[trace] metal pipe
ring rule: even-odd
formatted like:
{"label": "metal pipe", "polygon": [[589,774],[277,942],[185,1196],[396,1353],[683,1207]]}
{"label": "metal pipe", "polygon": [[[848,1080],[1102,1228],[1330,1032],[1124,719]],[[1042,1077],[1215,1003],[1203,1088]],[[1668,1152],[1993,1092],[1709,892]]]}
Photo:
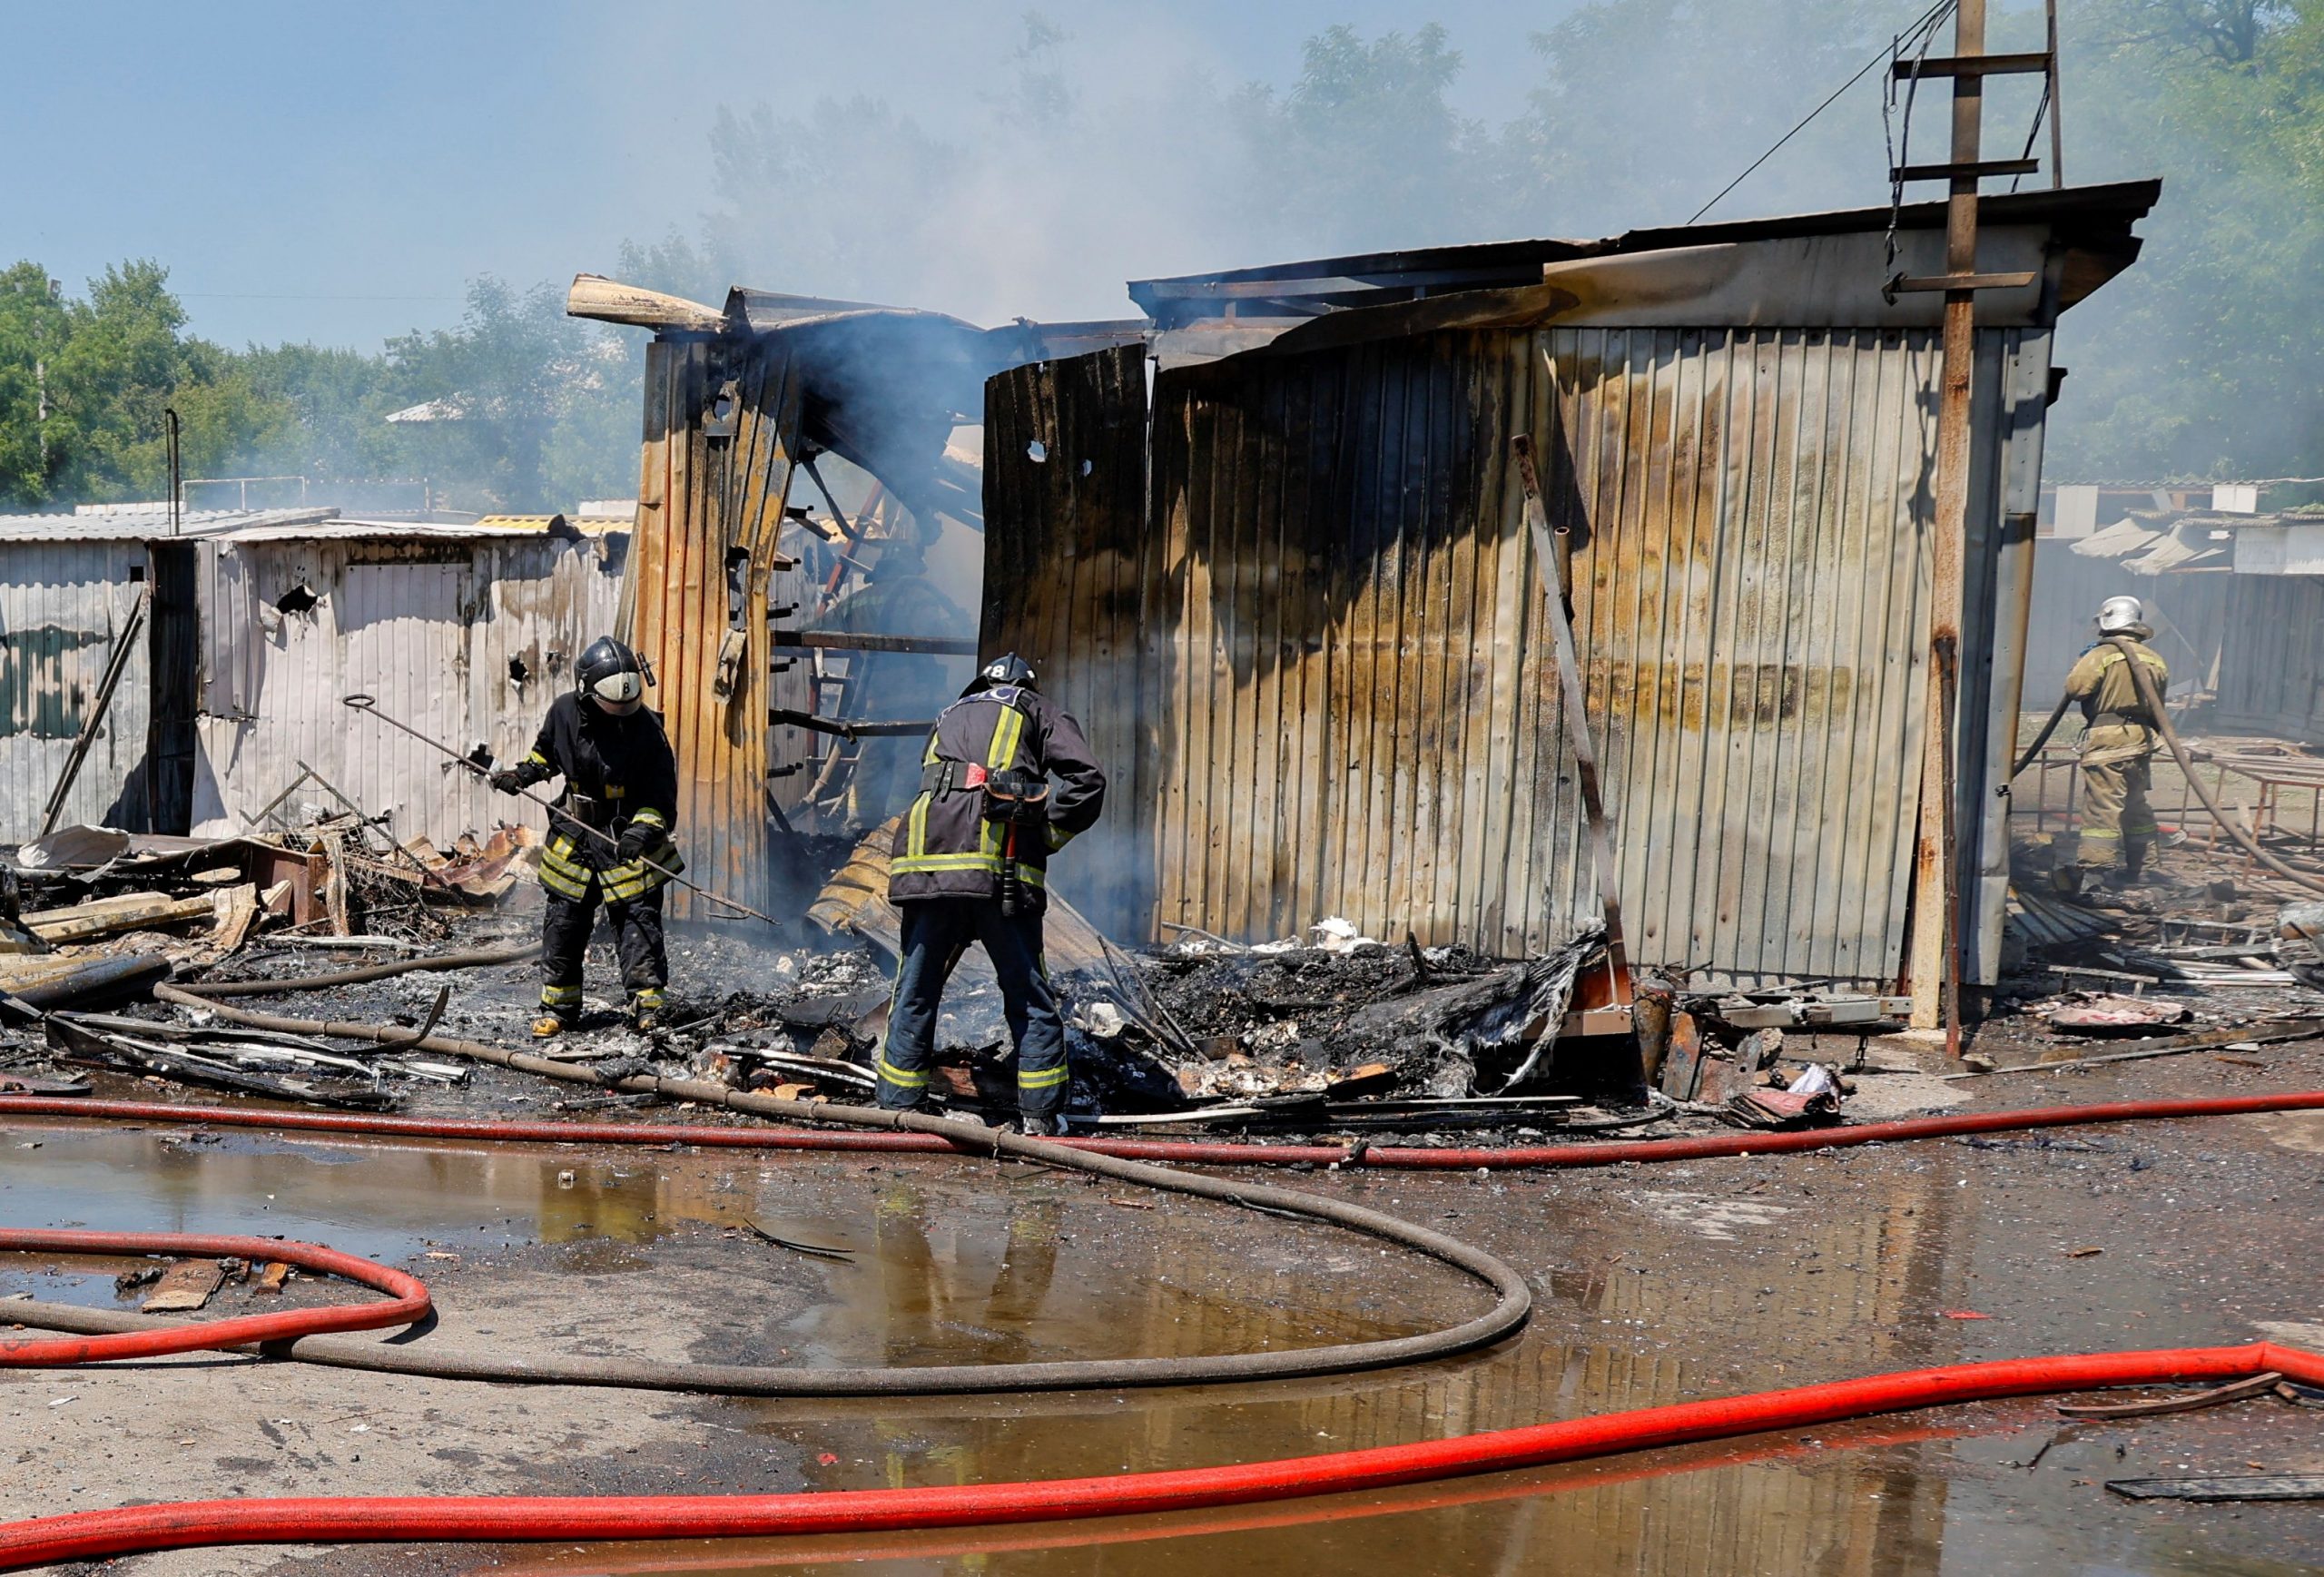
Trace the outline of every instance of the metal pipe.
{"label": "metal pipe", "polygon": [[477,951],[416,958],[330,972],[283,979],[182,982],[175,988],[184,993],[206,998],[281,994],[373,981],[420,971],[454,970],[523,961],[537,956],[541,949],[537,942],[507,949]]}

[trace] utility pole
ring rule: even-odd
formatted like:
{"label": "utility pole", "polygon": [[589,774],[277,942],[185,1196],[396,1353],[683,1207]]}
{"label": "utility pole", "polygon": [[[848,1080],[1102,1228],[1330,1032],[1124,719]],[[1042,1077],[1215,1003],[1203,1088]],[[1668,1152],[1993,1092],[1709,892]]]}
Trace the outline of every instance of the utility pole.
{"label": "utility pole", "polygon": [[1964,935],[1955,820],[1957,795],[1955,745],[1974,355],[1975,293],[1980,289],[2019,288],[2034,282],[2034,273],[1979,274],[1976,264],[1979,185],[1984,175],[2031,173],[2032,162],[1982,160],[1983,81],[1987,74],[2055,71],[2054,49],[2033,55],[1988,55],[1985,51],[1986,0],[1956,0],[1955,54],[1949,58],[1896,64],[1896,72],[1947,75],[1953,85],[1950,158],[1943,166],[1906,166],[1891,173],[1899,181],[1945,179],[1948,186],[1944,275],[1891,280],[1889,291],[1943,291],[1942,363],[1931,556],[1932,581],[1923,775],[1915,877],[1915,895],[1909,968],[1916,1028],[1945,1027],[1947,1054],[1958,1058],[1961,1049],[1960,993]]}

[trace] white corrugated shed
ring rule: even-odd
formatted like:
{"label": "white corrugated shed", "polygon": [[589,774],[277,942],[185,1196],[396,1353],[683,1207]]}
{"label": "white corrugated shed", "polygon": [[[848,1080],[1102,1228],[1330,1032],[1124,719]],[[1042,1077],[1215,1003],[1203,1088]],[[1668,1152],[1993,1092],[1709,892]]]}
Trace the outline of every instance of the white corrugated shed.
{"label": "white corrugated shed", "polygon": [[[440,843],[503,821],[546,822],[521,802],[494,793],[428,747],[341,704],[348,694],[369,694],[381,710],[462,752],[482,742],[504,763],[524,754],[551,699],[571,683],[572,663],[588,640],[613,628],[627,537],[613,533],[337,521],[305,533],[263,527],[208,537],[200,546],[202,698],[192,816],[198,833],[240,831],[309,766],[406,839],[421,833]],[[329,796],[310,786],[291,804],[329,809]]]}
{"label": "white corrugated shed", "polygon": [[[143,542],[130,536],[90,540],[0,537],[0,842],[21,842],[39,835],[44,808],[99,691],[103,673],[143,589],[147,558]],[[143,803],[137,780],[147,749],[150,675],[147,641],[142,633],[129,656],[105,717],[63,809],[60,823],[122,822],[130,804]]]}

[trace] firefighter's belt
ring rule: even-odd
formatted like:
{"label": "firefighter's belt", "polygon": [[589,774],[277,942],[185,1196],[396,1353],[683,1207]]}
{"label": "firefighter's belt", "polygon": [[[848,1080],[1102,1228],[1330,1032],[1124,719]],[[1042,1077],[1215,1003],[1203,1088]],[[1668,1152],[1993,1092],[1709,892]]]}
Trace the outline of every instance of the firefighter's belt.
{"label": "firefighter's belt", "polygon": [[982,764],[946,759],[923,764],[921,792],[940,797],[951,793],[982,789],[986,784],[989,770]]}
{"label": "firefighter's belt", "polygon": [[2097,713],[2089,721],[2089,726],[2130,725],[2149,728],[2154,727],[2152,720],[2143,714],[2108,711]]}
{"label": "firefighter's belt", "polygon": [[610,832],[617,812],[615,804],[609,799],[568,793],[564,798],[559,807],[564,813],[587,827],[599,832]]}

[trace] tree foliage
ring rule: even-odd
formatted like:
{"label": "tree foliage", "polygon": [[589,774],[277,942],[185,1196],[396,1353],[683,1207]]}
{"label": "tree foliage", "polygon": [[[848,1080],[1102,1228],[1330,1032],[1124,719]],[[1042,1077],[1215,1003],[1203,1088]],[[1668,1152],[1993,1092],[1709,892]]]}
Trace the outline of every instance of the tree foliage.
{"label": "tree foliage", "polygon": [[636,383],[630,350],[614,337],[565,316],[561,295],[546,285],[521,291],[489,277],[475,281],[459,327],[400,335],[376,355],[292,344],[233,352],[184,332],[186,317],[159,263],[139,260],[111,267],[79,298],[68,297],[34,261],[0,271],[0,500],[12,508],[167,496],[165,410],[178,413],[182,475],[300,475],[321,479],[428,478],[443,502],[477,511],[567,508],[583,496],[617,495],[634,485]]}

